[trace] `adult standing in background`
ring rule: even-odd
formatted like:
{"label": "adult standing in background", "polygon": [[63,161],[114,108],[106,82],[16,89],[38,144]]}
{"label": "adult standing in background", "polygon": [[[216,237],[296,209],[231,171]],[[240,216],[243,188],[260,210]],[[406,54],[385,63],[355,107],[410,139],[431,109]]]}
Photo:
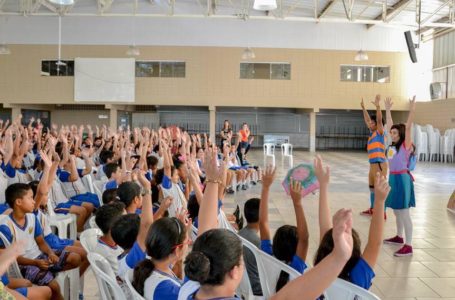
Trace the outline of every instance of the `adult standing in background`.
{"label": "adult standing in background", "polygon": [[229,120],[225,120],[224,123],[223,127],[220,133],[221,138],[220,149],[222,149],[224,148],[224,144],[225,142],[229,142],[229,146],[231,141],[233,132],[232,133],[232,128],[230,124]]}
{"label": "adult standing in background", "polygon": [[245,155],[247,154],[254,139],[252,136],[250,140],[249,140],[251,133],[247,123],[243,123],[241,128],[238,133],[238,138],[239,144],[237,149],[239,158],[240,158],[241,164],[243,167],[246,163],[247,164],[245,160]]}

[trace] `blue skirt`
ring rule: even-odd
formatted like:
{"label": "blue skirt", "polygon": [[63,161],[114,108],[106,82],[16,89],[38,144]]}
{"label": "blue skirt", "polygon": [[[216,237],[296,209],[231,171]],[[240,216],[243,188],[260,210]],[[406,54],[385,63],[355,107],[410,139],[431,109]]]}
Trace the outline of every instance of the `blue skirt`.
{"label": "blue skirt", "polygon": [[415,199],[414,186],[413,181],[409,173],[402,174],[389,174],[389,183],[391,190],[386,200],[385,205],[393,209],[406,209],[411,207],[415,207]]}

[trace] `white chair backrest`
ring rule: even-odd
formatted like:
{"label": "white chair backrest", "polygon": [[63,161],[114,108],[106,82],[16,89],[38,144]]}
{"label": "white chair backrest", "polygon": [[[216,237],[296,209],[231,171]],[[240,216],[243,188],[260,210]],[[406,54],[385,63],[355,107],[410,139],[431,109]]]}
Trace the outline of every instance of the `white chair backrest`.
{"label": "white chair backrest", "polygon": [[97,229],[99,228],[96,223],[95,218],[96,220],[96,216],[92,216],[89,220],[89,224],[90,228],[94,228]]}
{"label": "white chair backrest", "polygon": [[132,284],[133,276],[133,270],[129,270],[126,275],[124,279],[133,297],[133,300],[145,300],[145,298],[140,295],[135,289]]}
{"label": "white chair backrest", "polygon": [[289,280],[293,280],[301,275],[298,271],[278,260],[274,257],[262,251],[258,251],[259,260],[257,259],[259,275],[261,283],[263,294],[266,299],[272,297],[276,292],[276,287],[281,271],[283,271],[289,274]]}
{"label": "white chair backrest", "polygon": [[[19,278],[23,278],[18,264],[16,259],[9,267],[8,270],[8,274],[10,277]],[[1,231],[0,233],[0,239],[5,247],[5,248],[10,246],[10,242],[9,241]]]}
{"label": "white chair backrest", "polygon": [[289,143],[285,143],[281,145],[282,155],[287,156],[292,156],[293,149],[293,145]]}
{"label": "white chair backrest", "polygon": [[264,154],[267,155],[273,156],[275,153],[275,144],[271,143],[266,143],[263,145],[264,149]]}
{"label": "white chair backrest", "polygon": [[[253,296],[253,292],[250,280],[248,276],[248,272],[246,268],[245,267],[242,279],[237,289],[237,294],[243,298],[245,299],[249,299]],[[259,256],[257,252],[261,251],[253,244],[247,240],[242,237],[238,235],[238,236],[241,240],[244,247],[244,251],[247,249],[253,254],[257,262],[259,258]]]}
{"label": "white chair backrest", "polygon": [[98,181],[98,180],[93,182],[93,188],[95,195],[96,193],[99,199],[100,205],[101,207],[104,204],[102,200],[103,189],[104,187],[104,182],[102,181]]}
{"label": "white chair backrest", "polygon": [[99,254],[92,252],[88,252],[88,259],[95,275],[98,285],[100,291],[100,295],[102,300],[128,300],[124,293],[120,286],[117,282],[116,277],[112,269],[106,259]]}
{"label": "white chair backrest", "polygon": [[83,247],[87,252],[88,253],[94,252],[97,244],[98,243],[98,239],[102,234],[101,230],[97,228],[91,228],[83,231],[80,236],[80,241]]}
{"label": "white chair backrest", "polygon": [[364,289],[358,286],[344,280],[337,278],[332,284],[325,292],[325,300],[336,300],[340,299],[359,300],[379,300],[380,298],[375,295],[367,290]]}
{"label": "white chair backrest", "polygon": [[218,228],[227,229],[231,231],[236,232],[235,228],[233,227],[227,219],[227,218],[223,210],[220,210],[219,214],[218,215]]}
{"label": "white chair backrest", "polygon": [[81,178],[82,182],[84,185],[87,191],[89,191],[91,193],[95,193],[93,186],[93,182],[91,174],[87,174]]}

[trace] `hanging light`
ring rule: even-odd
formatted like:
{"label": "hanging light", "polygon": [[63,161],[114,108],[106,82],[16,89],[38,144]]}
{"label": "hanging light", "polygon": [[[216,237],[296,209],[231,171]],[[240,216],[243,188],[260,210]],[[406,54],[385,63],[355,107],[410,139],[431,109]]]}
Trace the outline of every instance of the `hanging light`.
{"label": "hanging light", "polygon": [[255,0],[254,3],[253,8],[256,10],[265,11],[269,11],[277,9],[277,5],[276,0]]}
{"label": "hanging light", "polygon": [[355,56],[355,61],[368,61],[369,57],[368,59],[368,54],[362,50],[359,50]]}
{"label": "hanging light", "polygon": [[47,0],[51,3],[55,5],[62,6],[70,6],[74,4],[74,0]]}
{"label": "hanging light", "polygon": [[138,56],[140,55],[140,51],[139,48],[134,45],[130,45],[129,47],[128,45],[128,48],[126,52],[126,55],[131,56]]}
{"label": "hanging light", "polygon": [[254,59],[256,57],[254,52],[250,47],[246,47],[248,48],[245,48],[242,54],[242,58],[243,60],[247,60]]}
{"label": "hanging light", "polygon": [[1,44],[0,47],[0,55],[7,55],[11,54],[11,52],[8,46],[8,45],[5,44]]}

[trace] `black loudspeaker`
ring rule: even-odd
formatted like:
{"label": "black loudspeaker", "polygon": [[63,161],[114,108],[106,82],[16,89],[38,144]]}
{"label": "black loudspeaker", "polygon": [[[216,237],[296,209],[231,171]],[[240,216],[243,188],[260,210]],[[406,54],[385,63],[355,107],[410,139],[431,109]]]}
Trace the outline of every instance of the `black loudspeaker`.
{"label": "black loudspeaker", "polygon": [[407,45],[407,46],[411,60],[414,64],[415,63],[417,62],[417,58],[415,50],[415,46],[412,39],[411,32],[409,31],[405,31],[407,32],[404,32]]}

